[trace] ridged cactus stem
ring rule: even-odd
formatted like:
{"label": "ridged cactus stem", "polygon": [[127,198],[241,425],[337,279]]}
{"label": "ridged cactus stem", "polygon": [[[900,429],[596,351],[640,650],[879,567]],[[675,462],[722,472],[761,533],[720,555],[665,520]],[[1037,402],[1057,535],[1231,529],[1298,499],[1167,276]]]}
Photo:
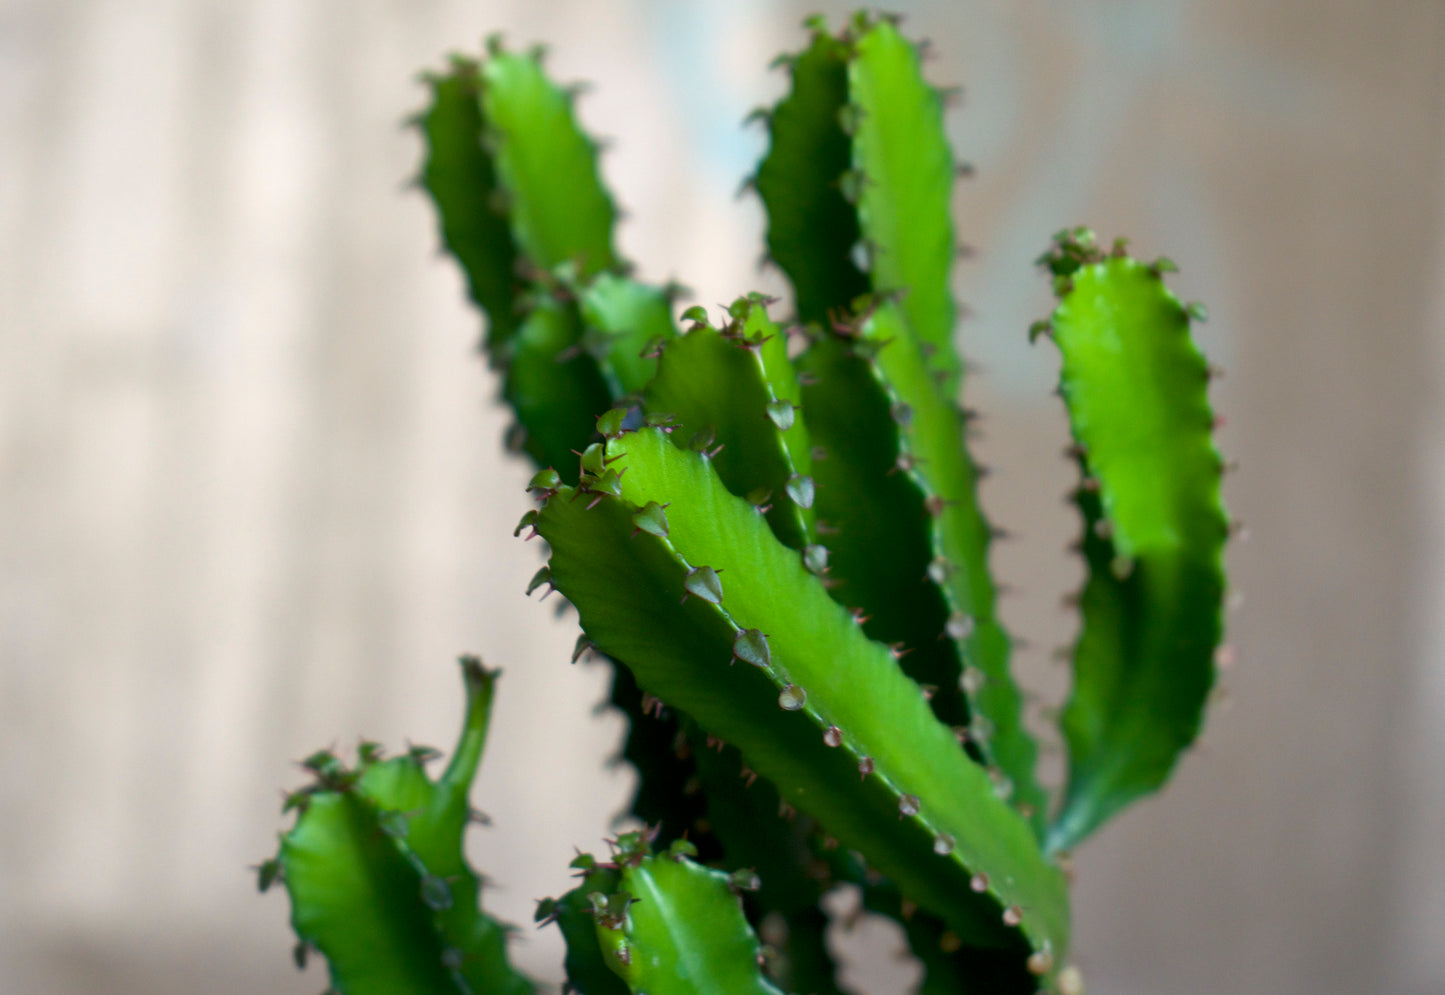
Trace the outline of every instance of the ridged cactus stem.
{"label": "ridged cactus stem", "polygon": [[[569,986],[580,995],[724,993],[839,995],[820,899],[840,881],[861,884],[866,907],[900,921],[925,970],[919,993],[1079,994],[1061,855],[1133,799],[1160,788],[1198,731],[1220,639],[1225,517],[1204,362],[1189,335],[1198,314],[1162,286],[1165,268],[1101,250],[1088,230],[1065,231],[1040,261],[1053,276],[1059,307],[1033,334],[1050,333],[1062,353],[1061,389],[1072,427],[1087,574],[1071,696],[1061,718],[1070,776],[1061,800],[1040,788],[988,559],[995,531],[982,511],[959,392],[964,365],[954,347],[952,187],[958,171],[943,129],[944,96],[923,77],[920,51],[887,16],[857,14],[837,33],[813,17],[808,48],[784,59],[792,88],[765,118],[771,143],[754,182],[768,211],[768,253],[792,281],[798,323],[782,323],[760,294],[739,296],[715,325],[701,306],[673,317],[678,289],[634,282],[613,243],[617,211],[599,176],[597,145],[577,124],[572,92],[548,80],[538,50],[514,54],[492,40],[484,60],[459,59],[428,80],[432,104],[418,119],[429,149],[422,180],[439,209],[442,235],[488,321],[484,343],[518,423],[508,440],[538,464],[529,489],[541,502],[516,529],[546,539],[548,561],[528,590],[555,586],[580,612],[578,656],[594,648],[615,668],[611,699],[630,721],[623,754],[639,772],[632,814],[649,828],[618,837],[610,860],[577,857],[578,887],[537,910],[566,936]],[[339,992],[532,992],[504,960],[503,928],[477,909],[478,880],[461,859],[466,794],[482,748],[492,677],[469,663],[467,725],[451,765],[437,782],[426,778],[422,752],[383,762],[370,745],[354,770],[322,752],[306,762],[319,780],[290,800],[301,814],[261,883],[285,877],[303,946],[325,951]]]}
{"label": "ridged cactus stem", "polygon": [[[626,833],[613,842],[614,856],[605,864],[585,853],[572,862],[585,875],[584,884],[559,900],[545,900],[539,908],[539,921],[561,921],[571,957],[575,951],[579,971],[568,978],[585,995],[606,995],[615,987],[641,995],[783,995],[764,974],[761,945],[742,912],[741,893],[757,888],[757,875],[747,871],[729,875],[695,863],[696,850],[686,841],[677,841],[662,855],[652,855],[648,833]],[[626,988],[598,976],[594,966],[599,956]],[[591,919],[592,936],[583,930],[583,916]]]}
{"label": "ridged cactus stem", "polygon": [[[867,640],[847,611],[831,600],[823,586],[772,534],[753,506],[724,490],[704,456],[678,449],[656,428],[613,437],[579,490],[560,488],[547,495],[537,526],[552,548],[549,579],[580,611],[584,630],[594,643],[631,667],[644,688],[692,716],[708,731],[739,747],[750,766],[775,784],[789,804],[818,818],[825,830],[863,853],[920,905],[939,914],[971,945],[1028,951],[1067,949],[1066,902],[1060,872],[1043,861],[1026,823],[997,797],[984,771],[963,756],[951,730],[935,721],[916,685],[903,676],[885,648]],[[665,529],[641,529],[637,516],[666,505]]]}
{"label": "ridged cactus stem", "polygon": [[448,767],[438,780],[429,780],[423,766],[436,753],[419,747],[400,757],[383,761],[377,744],[362,744],[358,766],[350,769],[324,750],[303,763],[317,780],[289,797],[286,808],[298,811],[295,826],[282,837],[279,855],[261,866],[262,891],[279,877],[290,897],[300,966],[308,949],[318,949],[327,958],[333,990],[344,995],[394,995],[398,992],[462,995],[484,991],[508,995],[531,995],[536,986],[509,966],[505,951],[506,928],[479,910],[481,880],[464,861],[463,834],[473,818],[468,795],[484,748],[495,676],[472,657],[461,661],[468,702],[462,732]]}
{"label": "ridged cactus stem", "polygon": [[939,376],[945,397],[952,400],[958,389],[962,366],[952,345],[956,311],[950,287],[956,250],[949,203],[957,171],[943,128],[943,100],[924,78],[917,46],[904,39],[891,18],[857,15],[838,36],[829,35],[823,18],[809,19],[814,42],[790,63],[794,88],[776,108],[766,113],[771,145],[754,181],[768,211],[770,254],[794,283],[800,320],[822,325],[834,309],[849,309],[861,293],[900,294],[905,318],[927,350],[929,367]]}
{"label": "ridged cactus stem", "polygon": [[1122,242],[1105,253],[1086,228],[1062,233],[1041,261],[1052,273],[1060,304],[1045,326],[1063,354],[1060,391],[1069,413],[1082,479],[1076,498],[1084,520],[1084,553],[1090,572],[1080,600],[1084,623],[1074,654],[1075,687],[1061,718],[1070,764],[1068,791],[1048,837],[1051,850],[1068,849],[1132,799],[1160,788],[1182,751],[1195,739],[1214,676],[1214,656],[1221,639],[1224,584],[1222,553],[1230,528],[1219,494],[1224,464],[1212,441],[1214,418],[1206,395],[1211,371],[1190,337],[1190,320],[1201,312],[1180,303],[1161,281],[1169,262],[1144,264],[1127,256]]}

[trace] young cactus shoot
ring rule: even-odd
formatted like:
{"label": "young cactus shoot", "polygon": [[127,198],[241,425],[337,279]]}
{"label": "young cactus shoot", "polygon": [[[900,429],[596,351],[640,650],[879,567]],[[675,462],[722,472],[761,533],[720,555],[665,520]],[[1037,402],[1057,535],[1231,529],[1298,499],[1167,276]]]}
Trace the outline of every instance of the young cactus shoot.
{"label": "young cactus shoot", "polygon": [[[1229,531],[1207,389],[1211,374],[1191,335],[1203,309],[1182,305],[1163,283],[1168,261],[1141,262],[1082,228],[1062,231],[1042,258],[1059,303],[1027,333],[1052,339],[1062,358],[1060,390],[1071,426],[1085,567],[1071,692],[1058,720],[1068,779],[1058,791],[1041,781],[989,557],[996,529],[981,506],[950,281],[958,248],[949,207],[959,167],[944,134],[945,94],[924,76],[920,50],[891,17],[858,14],[837,30],[812,17],[805,49],[779,59],[790,85],[775,107],[761,109],[769,146],[751,183],[767,212],[767,252],[792,284],[785,302],[744,291],[727,307],[678,309],[679,287],[639,282],[614,245],[615,208],[569,90],[548,78],[539,51],[514,52],[494,38],[481,58],[455,57],[445,72],[425,77],[431,100],[417,120],[427,150],[421,180],[438,210],[441,236],[486,318],[482,345],[516,421],[508,444],[533,460],[532,509],[514,529],[546,557],[526,593],[556,591],[578,611],[578,649],[612,669],[611,701],[629,723],[621,754],[638,775],[631,824],[602,859],[583,853],[570,861],[576,884],[536,911],[566,939],[566,990],[584,995],[842,995],[823,899],[840,886],[858,886],[866,909],[897,919],[922,967],[921,994],[1083,992],[1074,964],[1065,855],[1130,802],[1160,789],[1199,731],[1222,638],[1223,550]],[[468,789],[481,754],[494,677],[468,659],[466,728],[449,768],[432,782],[417,752],[385,761],[368,745],[354,769],[323,752],[305,762],[318,780],[291,798],[300,816],[261,878],[287,887],[301,951],[320,949],[338,993],[533,993],[537,986],[507,965],[504,928],[479,909],[480,880],[461,858]]]}

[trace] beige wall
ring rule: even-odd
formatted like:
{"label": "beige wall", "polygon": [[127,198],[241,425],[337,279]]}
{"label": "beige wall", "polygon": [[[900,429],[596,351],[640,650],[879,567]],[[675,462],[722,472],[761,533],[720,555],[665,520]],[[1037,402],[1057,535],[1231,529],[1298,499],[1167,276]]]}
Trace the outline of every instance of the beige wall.
{"label": "beige wall", "polygon": [[[290,969],[283,898],[256,899],[247,870],[274,842],[279,787],[299,780],[290,761],[329,741],[448,742],[459,705],[451,658],[472,650],[507,670],[477,801],[497,822],[474,840],[474,860],[501,881],[490,906],[525,923],[535,897],[562,889],[572,845],[595,846],[629,789],[626,773],[602,768],[621,723],[591,716],[603,675],[565,663],[575,630],[520,594],[539,554],[510,540],[527,470],[498,453],[504,419],[471,346],[478,329],[451,264],[438,259],[431,208],[401,186],[419,158],[416,138],[395,125],[422,97],[412,72],[500,27],[520,44],[547,38],[558,75],[596,81],[583,117],[616,144],[605,169],[632,216],[621,241],[649,278],[681,277],[708,304],[778,278],[754,275],[761,212],[730,195],[762,144],[735,123],[783,84],[761,66],[799,39],[803,5],[762,3],[125,0],[0,0],[0,799],[0,992],[313,992],[324,980]],[[1163,797],[1133,810],[1079,854],[1078,955],[1096,993],[1244,993],[1445,991],[1445,626],[1445,255],[1444,251],[1445,6],[1433,0],[974,0],[911,4],[910,31],[935,38],[937,79],[968,85],[954,143],[981,172],[956,198],[959,225],[980,256],[959,271],[959,292],[978,312],[959,335],[985,372],[966,388],[987,412],[988,505],[1021,539],[998,550],[998,569],[1016,588],[1006,620],[1035,643],[1020,664],[1051,700],[1064,690],[1047,652],[1073,631],[1056,604],[1080,573],[1060,552],[1077,526],[1059,500],[1068,482],[1051,353],[1026,347],[1023,330],[1048,304],[1029,262],[1057,226],[1084,221],[1179,261],[1179,292],[1210,304],[1204,346],[1229,372],[1215,398],[1229,421],[1221,442],[1243,464],[1226,495],[1252,534],[1229,558],[1245,603],[1230,623],[1241,661],[1203,741]],[[527,930],[521,961],[555,977],[556,937]]]}

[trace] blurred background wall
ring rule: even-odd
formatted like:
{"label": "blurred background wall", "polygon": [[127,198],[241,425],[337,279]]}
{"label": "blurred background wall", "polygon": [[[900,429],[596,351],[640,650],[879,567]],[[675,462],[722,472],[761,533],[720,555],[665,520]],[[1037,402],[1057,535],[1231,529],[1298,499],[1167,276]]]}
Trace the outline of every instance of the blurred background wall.
{"label": "blurred background wall", "polygon": [[[369,738],[449,744],[460,704],[453,657],[473,651],[507,670],[476,801],[496,823],[472,839],[473,861],[500,880],[489,906],[529,925],[533,898],[562,890],[572,846],[596,846],[631,787],[627,772],[606,766],[622,723],[592,716],[604,675],[566,663],[576,628],[521,595],[540,553],[509,538],[529,471],[499,452],[505,418],[473,347],[479,328],[454,266],[439,257],[432,210],[406,183],[419,164],[418,138],[397,123],[423,100],[412,74],[500,29],[517,45],[548,40],[554,74],[598,84],[581,108],[587,126],[617,141],[603,166],[631,218],[620,241],[648,279],[682,278],[707,305],[780,280],[754,271],[763,219],[757,201],[731,197],[763,146],[738,120],[786,82],[762,67],[803,40],[798,21],[815,8],[840,18],[846,4],[624,0],[0,0],[0,992],[315,992],[325,979],[289,966],[285,899],[255,897],[251,865],[274,847],[280,787],[300,780],[293,761],[318,746]],[[1057,602],[1082,573],[1061,551],[1078,526],[1060,499],[1071,480],[1051,349],[1027,347],[1024,329],[1050,305],[1031,261],[1058,226],[1084,222],[1181,263],[1175,288],[1210,305],[1202,344],[1229,372],[1216,391],[1225,451],[1242,462],[1226,497],[1251,534],[1229,552],[1243,605],[1230,619],[1239,659],[1202,741],[1162,798],[1134,808],[1078,855],[1077,956],[1095,993],[1445,992],[1445,246],[1445,6],[1434,0],[969,0],[903,3],[909,32],[935,40],[934,79],[967,86],[966,104],[949,118],[957,151],[980,170],[956,195],[956,222],[978,255],[958,270],[958,293],[975,311],[958,336],[982,372],[965,386],[986,422],[987,506],[1020,539],[996,547],[1008,625],[1033,641],[1020,664],[1048,705],[1066,690],[1048,652],[1073,633]],[[557,978],[557,937],[524,926],[518,960],[541,977]]]}

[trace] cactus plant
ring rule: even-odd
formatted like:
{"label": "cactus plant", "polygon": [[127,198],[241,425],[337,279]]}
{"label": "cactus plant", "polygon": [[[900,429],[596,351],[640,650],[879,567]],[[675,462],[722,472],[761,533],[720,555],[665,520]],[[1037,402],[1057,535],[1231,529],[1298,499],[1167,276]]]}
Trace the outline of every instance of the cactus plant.
{"label": "cactus plant", "polygon": [[[421,178],[488,327],[482,343],[517,419],[507,441],[538,464],[528,489],[540,504],[514,530],[545,539],[549,556],[527,591],[556,589],[579,612],[578,656],[593,651],[614,668],[611,700],[630,723],[623,754],[640,776],[631,812],[645,827],[614,839],[609,860],[577,856],[578,886],[537,910],[566,937],[569,987],[579,993],[843,992],[824,937],[823,895],[844,882],[861,887],[867,908],[898,919],[924,968],[921,992],[1076,992],[1064,855],[1126,804],[1160,787],[1198,732],[1222,633],[1224,514],[1207,386],[1211,373],[1189,334],[1202,309],[1181,304],[1161,282],[1170,262],[1141,263],[1082,228],[1061,232],[1039,262],[1052,279],[1058,307],[1029,331],[1053,339],[1063,357],[1060,390],[1072,425],[1086,568],[1072,695],[1060,717],[1070,774],[1057,798],[1041,783],[988,564],[993,529],[979,505],[949,279],[956,244],[947,207],[958,168],[942,132],[945,95],[925,81],[918,48],[885,16],[856,15],[837,33],[815,17],[807,49],[782,59],[793,86],[776,107],[760,111],[771,145],[752,182],[768,211],[767,249],[794,286],[793,312],[753,292],[714,316],[696,306],[673,318],[678,288],[637,283],[612,243],[615,208],[599,177],[596,145],[577,125],[570,92],[546,77],[540,51],[513,53],[493,39],[482,61],[456,57],[446,72],[425,77],[432,103],[417,119],[429,150]],[[369,746],[354,771],[325,753],[306,762],[319,780],[291,799],[300,816],[261,881],[284,880],[301,943],[322,949],[338,992],[531,992],[535,986],[506,965],[499,926],[477,908],[478,880],[460,858],[470,774],[478,762],[493,678],[469,660],[467,731],[445,776],[429,782],[416,755],[381,762]]]}

